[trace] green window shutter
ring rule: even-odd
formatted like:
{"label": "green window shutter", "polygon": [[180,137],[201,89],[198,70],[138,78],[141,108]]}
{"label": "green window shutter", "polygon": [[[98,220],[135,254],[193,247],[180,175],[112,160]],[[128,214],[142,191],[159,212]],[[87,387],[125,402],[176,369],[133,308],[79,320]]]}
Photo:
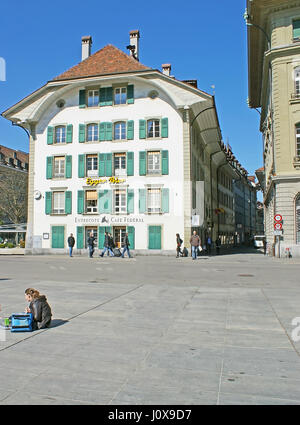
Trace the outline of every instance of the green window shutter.
{"label": "green window shutter", "polygon": [[72,214],[72,192],[70,191],[66,191],[65,194],[65,214]]}
{"label": "green window shutter", "polygon": [[84,227],[82,226],[77,226],[77,236],[76,240],[77,244],[77,249],[83,249],[84,247]]}
{"label": "green window shutter", "polygon": [[48,126],[47,131],[47,144],[53,144],[54,136],[54,130],[52,126]]}
{"label": "green window shutter", "polygon": [[105,172],[106,155],[107,154],[99,154],[99,164],[98,171],[99,177],[104,177],[106,175]]}
{"label": "green window shutter", "polygon": [[45,192],[45,214],[49,215],[50,213],[51,215],[52,209],[52,192]]}
{"label": "green window shutter", "polygon": [[130,245],[130,249],[135,249],[135,227],[133,226],[127,226],[127,229],[128,237]]}
{"label": "green window shutter", "polygon": [[127,192],[127,213],[134,213],[134,189],[128,189]]}
{"label": "green window shutter", "polygon": [[112,195],[112,191],[110,190],[100,190],[98,193],[98,205],[99,203],[98,209],[99,213],[111,213],[112,201],[111,199]]}
{"label": "green window shutter", "polygon": [[169,154],[167,150],[163,150],[161,153],[162,157],[162,175],[168,175],[169,173]]}
{"label": "green window shutter", "polygon": [[103,249],[104,248],[105,234],[106,229],[105,226],[99,226],[98,229],[98,247],[99,249]]}
{"label": "green window shutter", "polygon": [[72,178],[72,157],[71,155],[67,155],[65,158],[66,163],[65,172],[65,177],[68,178]]}
{"label": "green window shutter", "polygon": [[139,120],[139,138],[141,139],[145,139],[146,137],[146,120]]}
{"label": "green window shutter", "polygon": [[163,213],[169,213],[169,189],[167,188],[163,188],[162,191],[162,208],[161,208]]}
{"label": "green window shutter", "polygon": [[79,108],[85,108],[86,106],[86,91],[84,90],[79,90]]}
{"label": "green window shutter", "polygon": [[84,212],[84,190],[78,190],[77,195],[77,213],[79,214],[83,214]]}
{"label": "green window shutter", "polygon": [[128,85],[127,88],[127,104],[133,104],[134,102],[134,85]]}
{"label": "green window shutter", "polygon": [[73,126],[74,125],[70,124],[68,126],[67,124],[66,137],[66,142],[68,143],[72,143],[73,137]]}
{"label": "green window shutter", "polygon": [[79,154],[78,157],[78,177],[81,178],[85,177],[85,155],[83,154]]}
{"label": "green window shutter", "polygon": [[113,104],[113,88],[111,87],[107,87],[106,90],[106,106],[109,106]]}
{"label": "green window shutter", "polygon": [[149,249],[161,249],[161,226],[149,226],[148,230],[149,244]]}
{"label": "green window shutter", "polygon": [[99,93],[99,106],[105,106],[106,104],[106,88],[100,88]]}
{"label": "green window shutter", "polygon": [[99,128],[99,141],[103,141],[107,140],[105,139],[105,135],[106,123],[105,122],[101,122]]}
{"label": "green window shutter", "polygon": [[112,177],[112,155],[111,153],[107,153],[106,155],[105,172],[107,177]]}
{"label": "green window shutter", "polygon": [[79,124],[79,141],[80,143],[84,143],[86,138],[86,126],[83,124]]}
{"label": "green window shutter", "polygon": [[139,154],[139,175],[146,175],[146,152],[144,151],[140,151]]}
{"label": "green window shutter", "polygon": [[127,140],[133,140],[134,138],[134,122],[133,120],[129,120],[127,123]]}
{"label": "green window shutter", "polygon": [[52,248],[64,248],[64,226],[52,226]]}
{"label": "green window shutter", "polygon": [[145,213],[146,211],[146,189],[139,189],[139,212],[141,213]]}
{"label": "green window shutter", "polygon": [[168,136],[168,118],[162,118],[161,123],[161,137],[163,138],[167,138]]}
{"label": "green window shutter", "polygon": [[46,170],[46,178],[48,179],[52,179],[53,173],[53,157],[47,157]]}
{"label": "green window shutter", "polygon": [[293,37],[294,39],[299,38],[300,38],[300,20],[294,20],[293,23]]}
{"label": "green window shutter", "polygon": [[134,152],[127,152],[127,176],[133,176],[134,174]]}
{"label": "green window shutter", "polygon": [[105,130],[105,140],[107,141],[111,141],[112,139],[112,122],[106,122],[105,125],[106,123]]}

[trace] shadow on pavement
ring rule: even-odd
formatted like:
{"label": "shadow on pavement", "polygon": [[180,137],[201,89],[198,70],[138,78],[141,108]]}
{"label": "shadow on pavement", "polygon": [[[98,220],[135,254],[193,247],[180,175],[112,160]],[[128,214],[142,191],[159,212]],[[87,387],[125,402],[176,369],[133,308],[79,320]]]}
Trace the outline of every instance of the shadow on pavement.
{"label": "shadow on pavement", "polygon": [[51,322],[50,328],[53,328],[61,326],[69,322],[68,320],[58,319],[52,319]]}

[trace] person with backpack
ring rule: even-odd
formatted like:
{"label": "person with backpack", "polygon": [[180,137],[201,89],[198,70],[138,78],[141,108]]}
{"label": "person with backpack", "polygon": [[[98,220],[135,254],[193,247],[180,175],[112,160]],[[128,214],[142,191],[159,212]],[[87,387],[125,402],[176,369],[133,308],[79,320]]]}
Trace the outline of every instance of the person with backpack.
{"label": "person with backpack", "polygon": [[183,255],[183,254],[181,250],[181,246],[183,242],[184,241],[180,238],[180,234],[178,232],[176,235],[176,246],[177,244],[176,251],[176,258],[179,258],[179,253],[182,257]]}
{"label": "person with backpack", "polygon": [[89,258],[93,258],[94,249],[94,245],[95,239],[92,232],[91,232],[89,237],[87,241],[89,252]]}
{"label": "person with backpack", "polygon": [[72,252],[73,254],[73,248],[75,244],[75,237],[74,239],[72,232],[68,238],[68,240],[69,254],[70,257],[73,257]]}
{"label": "person with backpack", "polygon": [[25,297],[26,301],[30,303],[29,306],[25,308],[25,313],[33,313],[33,330],[42,329],[50,327],[52,314],[50,305],[48,304],[47,299],[45,295],[40,295],[39,291],[33,288],[27,288],[25,291]]}
{"label": "person with backpack", "polygon": [[125,253],[127,250],[128,256],[130,259],[131,257],[129,248],[130,244],[128,236],[128,233],[126,232],[124,240],[123,251],[121,257],[124,258]]}

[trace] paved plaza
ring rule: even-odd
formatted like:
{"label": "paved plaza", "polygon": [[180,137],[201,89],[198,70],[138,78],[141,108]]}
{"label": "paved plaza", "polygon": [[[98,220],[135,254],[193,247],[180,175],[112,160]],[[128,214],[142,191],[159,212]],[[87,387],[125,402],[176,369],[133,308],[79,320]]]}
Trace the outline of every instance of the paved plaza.
{"label": "paved plaza", "polygon": [[264,257],[261,253],[251,250],[247,252],[200,258],[196,261],[186,258],[160,256],[138,256],[132,259],[53,256],[0,256],[0,300],[2,317],[25,310],[24,289],[34,287],[47,296],[53,312],[53,327],[31,333],[5,333],[6,341],[0,341],[0,404],[103,404],[107,405],[158,404],[184,404],[188,405],[209,404],[300,404],[300,343],[292,340],[292,319],[300,316],[300,261],[295,259],[279,259]]}

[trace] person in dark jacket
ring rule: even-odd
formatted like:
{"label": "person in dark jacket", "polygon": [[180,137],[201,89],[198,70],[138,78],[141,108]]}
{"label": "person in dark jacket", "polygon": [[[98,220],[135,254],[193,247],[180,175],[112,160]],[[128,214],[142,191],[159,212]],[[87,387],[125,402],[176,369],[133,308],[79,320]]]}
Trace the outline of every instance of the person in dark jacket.
{"label": "person in dark jacket", "polygon": [[39,291],[33,288],[27,288],[25,291],[25,296],[26,300],[31,304],[25,310],[26,313],[33,313],[33,330],[42,329],[50,327],[52,314],[51,309],[48,303],[45,295],[40,295]]}
{"label": "person in dark jacket", "polygon": [[114,257],[114,254],[111,248],[111,241],[110,234],[107,232],[105,232],[104,244],[104,248],[102,252],[99,256],[102,257],[104,256],[105,252],[107,252],[107,255],[108,257],[110,252]]}
{"label": "person in dark jacket", "polygon": [[93,257],[94,249],[94,245],[95,239],[92,232],[91,232],[89,237],[87,241],[89,252],[89,257],[91,258]]}
{"label": "person in dark jacket", "polygon": [[73,248],[75,244],[75,237],[74,239],[72,232],[68,238],[69,254],[70,258],[71,256],[72,258]]}
{"label": "person in dark jacket", "polygon": [[108,233],[108,246],[109,254],[110,252],[111,256],[115,256],[114,255],[113,249],[115,248],[115,245],[112,234],[110,233]]}
{"label": "person in dark jacket", "polygon": [[179,256],[180,253],[182,257],[183,255],[183,254],[181,250],[181,246],[183,242],[181,238],[180,239],[180,235],[178,232],[176,235],[176,246],[177,244],[176,250],[176,254],[177,252],[176,258],[180,257]]}
{"label": "person in dark jacket", "polygon": [[122,256],[123,259],[126,251],[127,251],[129,259],[130,258],[131,258],[130,252],[129,248],[130,244],[128,236],[128,233],[125,234],[123,250],[121,257]]}
{"label": "person in dark jacket", "polygon": [[220,254],[221,243],[221,240],[219,236],[218,236],[215,242],[217,256],[218,255]]}

